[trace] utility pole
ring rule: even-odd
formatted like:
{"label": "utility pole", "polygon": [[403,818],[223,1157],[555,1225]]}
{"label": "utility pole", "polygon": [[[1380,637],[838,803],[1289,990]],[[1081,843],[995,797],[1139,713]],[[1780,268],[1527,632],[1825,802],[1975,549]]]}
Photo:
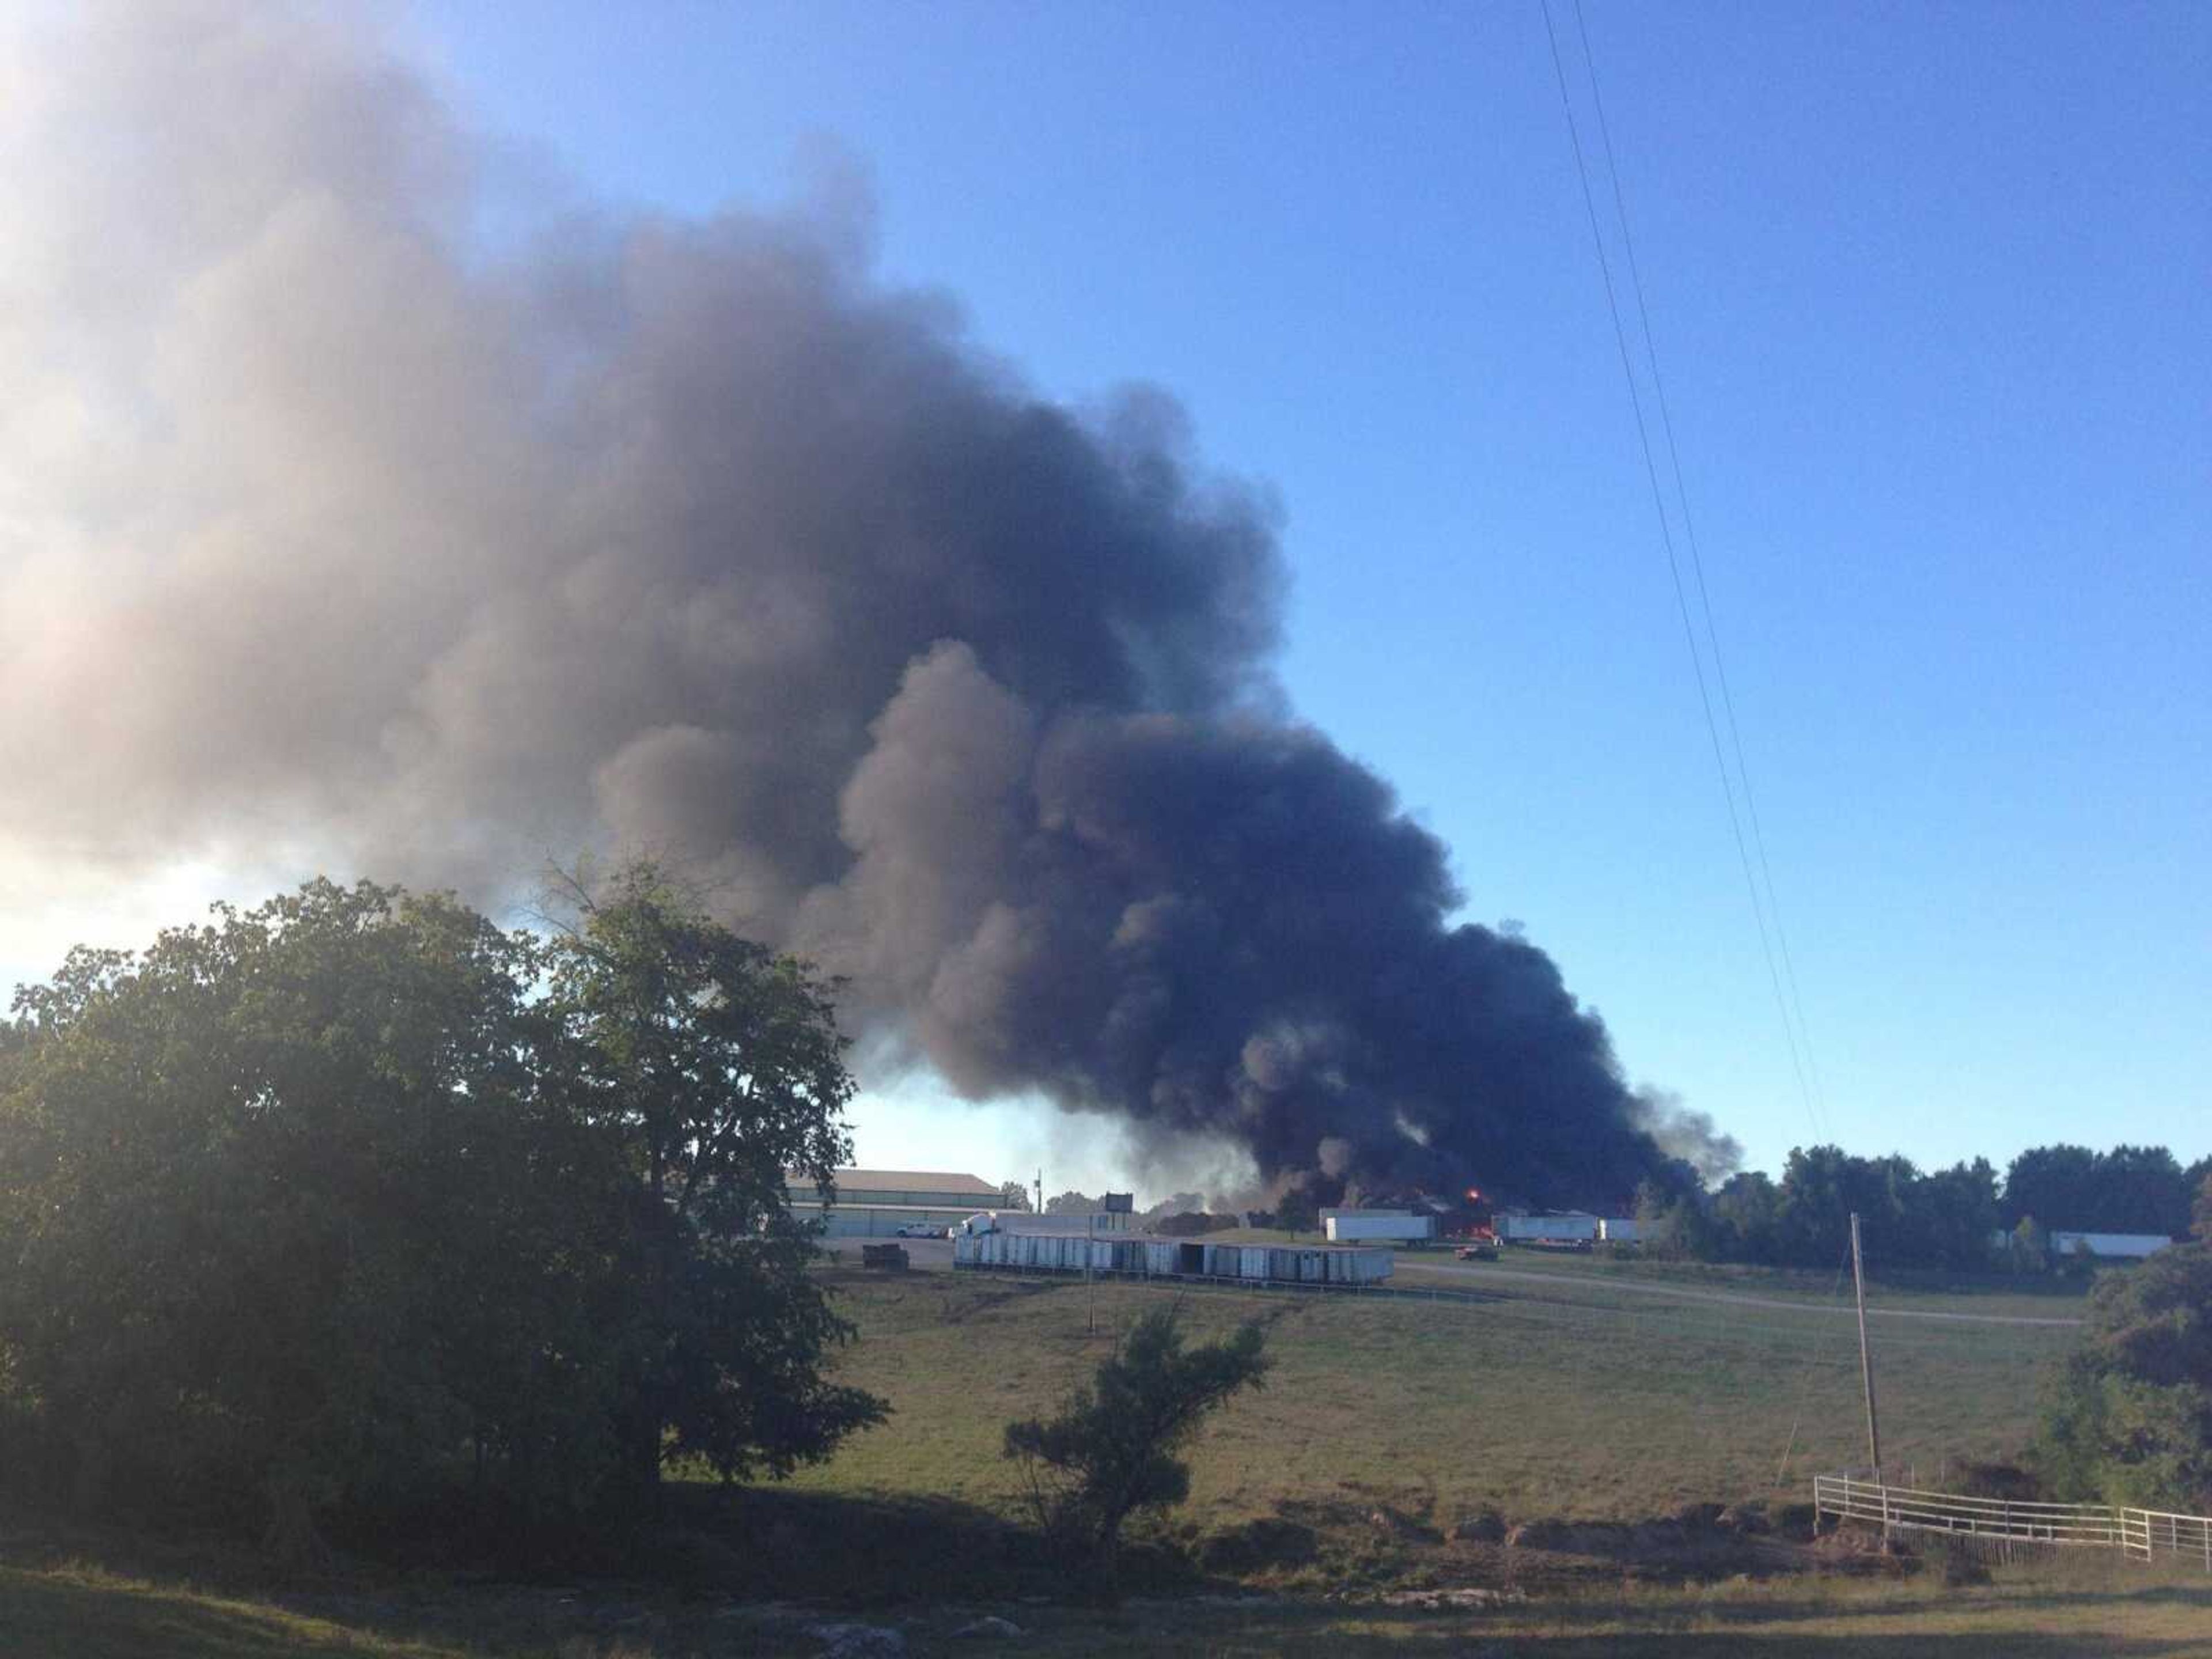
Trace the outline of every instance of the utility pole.
{"label": "utility pole", "polygon": [[1884,1485],[1875,1395],[1867,1332],[1860,1218],[1855,1212],[1850,1217],[1851,1250],[1869,1451],[1876,1486]]}
{"label": "utility pole", "polygon": [[1096,1335],[1096,1309],[1095,1282],[1092,1268],[1092,1259],[1094,1252],[1097,1216],[1094,1212],[1086,1214],[1086,1248],[1085,1263],[1089,1328],[1090,1334]]}

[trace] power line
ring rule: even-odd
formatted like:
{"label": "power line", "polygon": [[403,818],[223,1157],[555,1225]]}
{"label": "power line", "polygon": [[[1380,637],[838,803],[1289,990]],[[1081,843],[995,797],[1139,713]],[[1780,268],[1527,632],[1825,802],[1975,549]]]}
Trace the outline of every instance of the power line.
{"label": "power line", "polygon": [[1735,788],[1723,746],[1674,538],[1620,310],[1551,12],[1549,0],[1540,0],[1559,88],[1623,371],[1628,387],[1639,444],[1703,715],[1723,792],[1729,826],[1752,903],[1754,921],[1802,1103],[1818,1135],[1826,1138],[1826,1122],[1811,1091],[1766,921],[1765,908],[1736,804]]}
{"label": "power line", "polygon": [[1825,1118],[1826,1102],[1787,938],[1713,611],[1657,354],[1626,208],[1581,0],[1575,0],[1576,18],[1632,286],[1635,298],[1659,416],[1719,692],[1760,874],[1813,1097]]}

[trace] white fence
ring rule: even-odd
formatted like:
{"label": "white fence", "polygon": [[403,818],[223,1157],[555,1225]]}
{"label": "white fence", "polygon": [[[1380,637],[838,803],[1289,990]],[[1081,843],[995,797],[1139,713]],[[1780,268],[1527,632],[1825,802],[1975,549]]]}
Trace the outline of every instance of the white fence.
{"label": "white fence", "polygon": [[2148,1559],[2161,1551],[2202,1561],[2207,1571],[2212,1571],[2212,1517],[2188,1516],[2135,1509],[2120,1510],[2124,1546],[2130,1553]]}
{"label": "white fence", "polygon": [[2069,1504],[1983,1498],[1892,1486],[1844,1474],[1815,1476],[1814,1503],[1818,1515],[1977,1540],[2027,1544],[2118,1548],[2143,1559],[2164,1552],[2201,1561],[2212,1571],[2212,1518],[2094,1504]]}
{"label": "white fence", "polygon": [[2124,1542],[2118,1514],[2108,1506],[2039,1503],[1972,1497],[1879,1484],[1846,1475],[1819,1475],[1814,1480],[1814,1505],[1820,1515],[1871,1522],[1887,1528],[1902,1528],[2039,1543],[2118,1547]]}

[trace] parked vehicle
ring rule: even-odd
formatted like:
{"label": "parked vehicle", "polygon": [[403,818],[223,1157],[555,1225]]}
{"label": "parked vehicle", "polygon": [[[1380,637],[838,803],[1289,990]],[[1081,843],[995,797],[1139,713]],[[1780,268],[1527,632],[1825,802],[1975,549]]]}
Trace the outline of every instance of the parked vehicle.
{"label": "parked vehicle", "polygon": [[1455,1259],[1465,1261],[1497,1261],[1499,1257],[1502,1242],[1495,1228],[1487,1222],[1475,1224],[1452,1236]]}

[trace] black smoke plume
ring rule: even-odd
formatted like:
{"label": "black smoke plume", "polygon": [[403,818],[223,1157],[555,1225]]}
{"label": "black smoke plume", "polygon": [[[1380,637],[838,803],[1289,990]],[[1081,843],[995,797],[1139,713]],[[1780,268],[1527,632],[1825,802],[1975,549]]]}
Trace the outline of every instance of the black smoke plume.
{"label": "black smoke plume", "polygon": [[495,895],[552,848],[643,845],[709,873],[727,920],[853,977],[853,1017],[977,1097],[1029,1090],[1154,1131],[1227,1139],[1271,1181],[1466,1183],[1541,1200],[1620,1196],[1662,1160],[1595,1017],[1577,1005],[1550,958],[1517,937],[1448,923],[1459,901],[1441,844],[1403,816],[1386,784],[1289,714],[1272,671],[1284,576],[1269,498],[1201,468],[1172,400],[1138,390],[1078,413],[1041,399],[966,339],[952,305],[872,276],[866,210],[848,187],[786,214],[685,221],[596,204],[519,203],[501,187],[503,152],[468,137],[437,95],[349,16],[252,4],[115,8],[59,36],[14,40],[1,109],[0,359],[11,394],[0,420],[0,856],[140,868],[177,855],[309,857]]}

